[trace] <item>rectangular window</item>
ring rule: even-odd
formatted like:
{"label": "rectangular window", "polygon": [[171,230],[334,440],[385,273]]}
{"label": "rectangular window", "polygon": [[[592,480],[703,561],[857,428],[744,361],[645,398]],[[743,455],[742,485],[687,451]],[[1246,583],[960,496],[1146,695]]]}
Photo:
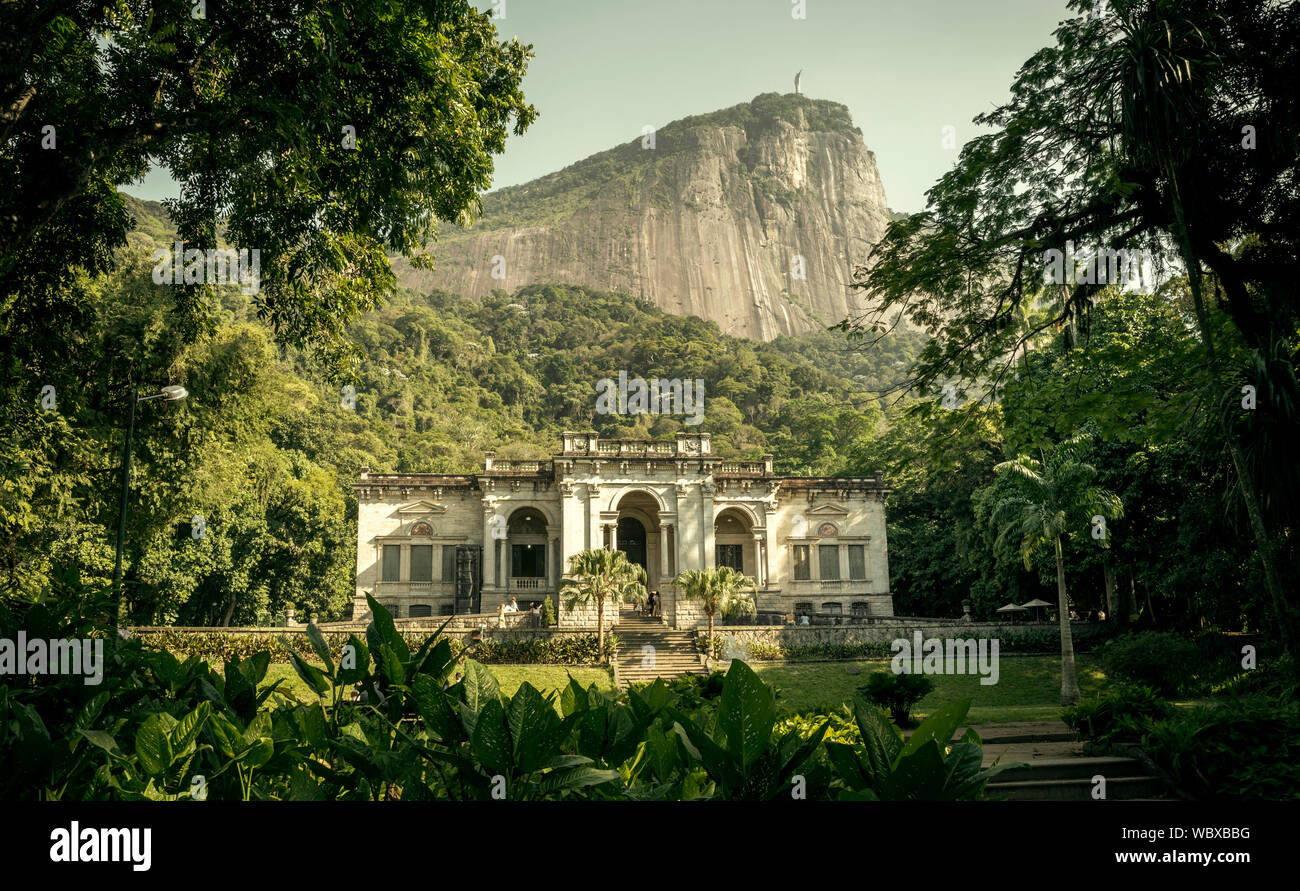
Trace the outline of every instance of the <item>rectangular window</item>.
{"label": "rectangular window", "polygon": [[456,555],[456,545],[443,545],[441,549],[441,578],[443,582],[451,583],[455,581]]}
{"label": "rectangular window", "polygon": [[432,553],[433,549],[431,545],[411,545],[410,550],[410,582],[431,582],[433,578],[432,573]]}
{"label": "rectangular window", "polygon": [[716,546],[716,566],[721,567],[725,566],[731,567],[743,573],[743,545],[735,544],[721,544]]}
{"label": "rectangular window", "polygon": [[866,580],[865,545],[848,545],[848,559],[850,579],[857,580]]}
{"label": "rectangular window", "polygon": [[511,576],[515,578],[545,578],[545,555],[546,547],[542,544],[516,544],[511,547]]}
{"label": "rectangular window", "polygon": [[839,554],[839,545],[818,545],[820,574],[819,578],[823,580],[836,580],[840,579]]}
{"label": "rectangular window", "polygon": [[793,545],[794,577],[795,580],[807,580],[811,579],[810,572],[809,545]]}
{"label": "rectangular window", "polygon": [[382,549],[382,568],[381,581],[388,582],[395,582],[400,581],[400,545],[384,545]]}

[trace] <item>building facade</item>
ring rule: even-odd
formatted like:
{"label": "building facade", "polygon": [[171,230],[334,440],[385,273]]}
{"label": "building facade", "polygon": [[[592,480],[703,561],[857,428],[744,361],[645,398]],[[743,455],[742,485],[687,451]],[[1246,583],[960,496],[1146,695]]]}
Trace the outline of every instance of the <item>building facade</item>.
{"label": "building facade", "polygon": [[589,548],[617,548],[646,569],[649,590],[660,592],[664,621],[675,627],[691,627],[704,619],[698,605],[682,600],[671,581],[680,570],[731,565],[755,582],[757,608],[764,612],[856,616],[891,616],[885,513],[886,489],[881,478],[820,478],[775,476],[770,455],[758,462],[714,458],[708,433],[677,433],[675,441],[602,440],[593,432],[564,432],[562,450],[547,461],[499,461],[489,452],[482,472],[474,475],[361,473],[355,488],[358,504],[356,616],[366,613],[366,592],[401,618],[491,612],[514,596],[522,608],[550,597],[557,606],[561,627],[594,627],[594,611],[565,610],[559,591],[571,556]]}

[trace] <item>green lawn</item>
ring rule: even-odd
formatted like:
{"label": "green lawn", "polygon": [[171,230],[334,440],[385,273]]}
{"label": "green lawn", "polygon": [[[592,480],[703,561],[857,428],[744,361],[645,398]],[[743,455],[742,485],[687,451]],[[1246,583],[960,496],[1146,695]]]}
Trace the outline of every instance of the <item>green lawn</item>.
{"label": "green lawn", "polygon": [[[1000,659],[998,684],[981,685],[978,675],[944,675],[930,676],[936,687],[916,708],[916,715],[925,715],[957,699],[972,698],[972,706],[968,720],[974,724],[1060,718],[1060,656],[1008,656]],[[778,706],[790,711],[802,711],[823,706],[834,708],[852,701],[855,689],[865,684],[871,673],[890,671],[889,659],[870,661],[772,664],[750,663],[764,681],[777,687]],[[1079,685],[1084,698],[1095,694],[1108,682],[1091,655],[1076,655]],[[849,674],[848,666],[856,666],[862,674]]]}
{"label": "green lawn", "polygon": [[[936,689],[919,703],[915,713],[923,716],[952,701],[968,697],[973,700],[969,719],[973,724],[1059,718],[1060,659],[1054,656],[1008,656],[1000,659],[998,684],[984,686],[977,675],[931,675]],[[750,663],[763,680],[777,688],[778,706],[792,712],[826,707],[832,709],[851,702],[856,688],[865,684],[870,673],[889,671],[889,659],[844,662],[790,663]],[[511,696],[526,679],[544,693],[564,688],[570,674],[585,687],[595,683],[603,690],[614,690],[611,670],[587,666],[537,665],[489,665],[504,693]],[[1108,682],[1091,655],[1077,655],[1080,689],[1085,697],[1097,694]],[[272,664],[268,671],[267,682],[283,679],[282,689],[301,700],[311,694],[289,664]],[[849,674],[849,666],[857,666],[861,674]]]}

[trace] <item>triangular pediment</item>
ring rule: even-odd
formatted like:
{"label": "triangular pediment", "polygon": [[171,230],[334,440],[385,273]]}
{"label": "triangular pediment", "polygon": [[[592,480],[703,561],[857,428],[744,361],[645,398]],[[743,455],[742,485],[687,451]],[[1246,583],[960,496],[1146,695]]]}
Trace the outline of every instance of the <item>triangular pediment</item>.
{"label": "triangular pediment", "polygon": [[420,501],[407,505],[403,506],[397,509],[396,513],[404,515],[430,515],[446,513],[447,509],[445,506],[424,501]]}
{"label": "triangular pediment", "polygon": [[831,504],[827,503],[816,506],[805,512],[807,516],[818,517],[832,516],[837,517],[844,517],[849,515],[850,511],[845,508],[835,504]]}

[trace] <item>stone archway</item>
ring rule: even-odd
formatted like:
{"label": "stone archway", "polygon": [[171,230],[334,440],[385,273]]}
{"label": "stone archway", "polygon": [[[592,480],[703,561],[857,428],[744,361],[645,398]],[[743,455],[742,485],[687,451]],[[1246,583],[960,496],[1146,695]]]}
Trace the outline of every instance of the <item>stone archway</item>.
{"label": "stone archway", "polygon": [[550,522],[547,514],[536,506],[524,505],[511,512],[507,524],[503,570],[505,575],[502,581],[506,597],[515,596],[522,603],[540,599],[549,593],[552,556],[549,552]]}
{"label": "stone archway", "polygon": [[731,566],[753,580],[758,585],[762,585],[761,557],[752,517],[747,511],[735,506],[729,506],[720,511],[715,521],[715,552],[713,556],[715,566]]}
{"label": "stone archway", "polygon": [[626,552],[629,561],[640,565],[647,571],[647,588],[654,591],[663,581],[664,565],[663,559],[666,535],[660,519],[660,505],[651,493],[639,491],[631,491],[619,498],[616,504],[616,520],[612,530],[614,537],[614,548]]}

